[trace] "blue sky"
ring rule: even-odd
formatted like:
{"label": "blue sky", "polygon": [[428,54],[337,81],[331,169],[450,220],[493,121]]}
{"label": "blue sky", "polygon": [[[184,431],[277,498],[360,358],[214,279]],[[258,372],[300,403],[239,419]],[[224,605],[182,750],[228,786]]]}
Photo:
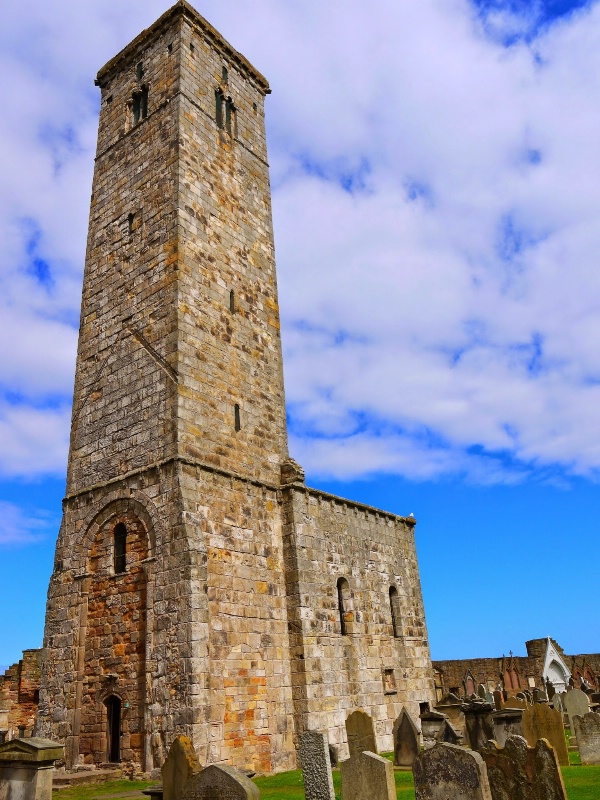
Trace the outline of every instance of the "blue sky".
{"label": "blue sky", "polygon": [[[600,443],[600,187],[600,3],[433,0],[393,2],[253,0],[250,19],[247,0],[205,0],[197,9],[269,78],[272,88],[267,114],[291,452],[305,467],[311,485],[418,518],[417,539],[432,655],[441,658],[523,652],[524,639],[552,635],[570,652],[600,651],[593,555],[598,547]],[[98,111],[95,71],[167,7],[157,0],[54,2],[7,0],[0,32],[0,157],[0,234],[3,244],[0,278],[0,582],[16,613],[0,618],[0,665],[15,661],[23,648],[41,645],[45,597],[63,493],[83,259]]]}

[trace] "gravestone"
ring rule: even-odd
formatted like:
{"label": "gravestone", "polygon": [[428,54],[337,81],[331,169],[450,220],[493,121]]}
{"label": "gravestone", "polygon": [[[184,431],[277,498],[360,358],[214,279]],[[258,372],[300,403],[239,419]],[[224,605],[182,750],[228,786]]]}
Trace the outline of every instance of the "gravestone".
{"label": "gravestone", "polygon": [[533,691],[533,703],[547,703],[548,699],[545,692],[542,689],[536,688]]}
{"label": "gravestone", "polygon": [[376,739],[373,720],[370,715],[361,710],[356,710],[347,717],[345,724],[350,758],[355,755],[365,751],[373,753],[377,753]]}
{"label": "gravestone", "polygon": [[552,704],[554,708],[558,710],[562,713],[564,712],[564,698],[566,693],[557,692],[554,696],[552,700]]}
{"label": "gravestone", "polygon": [[449,693],[436,704],[434,710],[444,715],[448,718],[449,722],[454,728],[462,733],[464,729],[464,716],[461,708],[462,704],[462,700],[452,693]]}
{"label": "gravestone", "polygon": [[578,748],[582,764],[589,765],[596,764],[600,764],[600,715],[596,713],[591,712],[581,716],[576,715],[573,719],[574,731],[576,736]]}
{"label": "gravestone", "polygon": [[393,728],[394,756],[394,765],[401,766],[412,767],[415,758],[420,751],[419,731],[406,709],[403,709],[401,713],[394,723]]}
{"label": "gravestone", "polygon": [[396,794],[393,767],[391,762],[372,752],[363,751],[342,762],[340,766],[343,800],[396,800]]}
{"label": "gravestone", "polygon": [[326,734],[318,731],[305,731],[300,735],[299,748],[300,763],[302,770],[306,800],[335,800],[335,796],[332,777],[328,739]]}
{"label": "gravestone", "polygon": [[428,704],[426,704],[427,707],[422,710],[420,714],[421,730],[424,748],[426,749],[434,746],[436,742],[436,737],[442,724],[447,718],[446,714],[430,710]]}
{"label": "gravestone", "polygon": [[443,742],[451,744],[459,744],[461,738],[448,720],[444,720],[436,735],[436,742]]}
{"label": "gravestone", "polygon": [[563,706],[569,718],[569,725],[573,736],[574,734],[573,718],[577,715],[584,716],[589,712],[589,703],[588,696],[580,689],[569,689],[563,697]]}
{"label": "gravestone", "polygon": [[504,704],[504,708],[511,709],[523,709],[527,708],[528,703],[524,697],[521,699],[517,697],[509,696]]}
{"label": "gravestone", "polygon": [[226,765],[211,765],[198,772],[194,773],[187,782],[183,790],[180,800],[260,800],[260,792],[254,783],[241,772]]}
{"label": "gravestone", "polygon": [[477,688],[477,696],[481,699],[485,701],[486,701],[486,697],[487,693],[486,687],[482,684],[480,683]]}
{"label": "gravestone", "polygon": [[564,729],[563,714],[547,704],[533,704],[523,711],[522,722],[523,734],[529,746],[533,748],[538,740],[545,737],[555,750],[560,766],[569,766],[569,761]]}
{"label": "gravestone", "polygon": [[167,758],[163,764],[161,770],[163,790],[163,800],[179,800],[184,787],[191,776],[201,770],[191,739],[187,736],[179,735],[173,740]]}
{"label": "gravestone", "polygon": [[497,742],[500,747],[504,746],[506,741],[509,737],[514,735],[523,736],[522,719],[523,713],[523,709],[516,709],[506,708],[502,710],[493,712],[494,735],[492,738]]}
{"label": "gravestone", "polygon": [[493,695],[494,703],[496,710],[501,710],[503,707],[503,692],[499,689],[495,689]]}
{"label": "gravestone", "polygon": [[0,800],[52,800],[52,787],[55,761],[63,758],[64,748],[61,744],[41,738],[32,737],[25,739],[13,739],[0,745]]}
{"label": "gravestone", "polygon": [[492,715],[492,706],[485,702],[477,700],[462,705],[462,709],[465,717],[465,739],[472,750],[478,750],[490,739],[494,739],[494,725]]}
{"label": "gravestone", "polygon": [[485,700],[493,707],[495,707],[495,702],[493,694],[488,690],[486,693]]}
{"label": "gravestone", "polygon": [[507,739],[505,747],[501,748],[496,742],[490,741],[481,751],[481,755],[487,767],[487,774],[493,800],[559,800],[568,800],[555,752],[545,739],[537,741],[535,747],[528,747],[524,738],[520,736],[512,736]]}
{"label": "gravestone", "polygon": [[480,754],[452,744],[438,743],[432,748],[421,753],[415,760],[413,767],[416,800],[488,800],[492,800],[485,764]]}

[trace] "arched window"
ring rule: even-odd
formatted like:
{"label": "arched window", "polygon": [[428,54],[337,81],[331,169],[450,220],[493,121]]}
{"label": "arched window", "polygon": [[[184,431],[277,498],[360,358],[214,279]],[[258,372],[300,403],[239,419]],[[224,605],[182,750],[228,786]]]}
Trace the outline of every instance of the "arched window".
{"label": "arched window", "polygon": [[393,586],[389,588],[389,597],[391,617],[392,620],[393,634],[395,638],[399,638],[402,636],[400,606],[399,595],[397,589]]}
{"label": "arched window", "polygon": [[126,572],[126,559],[127,529],[123,523],[119,523],[114,527],[113,540],[113,564],[115,574]]}
{"label": "arched window", "polygon": [[344,578],[340,577],[337,582],[337,587],[338,609],[339,612],[341,635],[348,635],[347,617],[349,610],[349,595],[350,593],[348,581]]}

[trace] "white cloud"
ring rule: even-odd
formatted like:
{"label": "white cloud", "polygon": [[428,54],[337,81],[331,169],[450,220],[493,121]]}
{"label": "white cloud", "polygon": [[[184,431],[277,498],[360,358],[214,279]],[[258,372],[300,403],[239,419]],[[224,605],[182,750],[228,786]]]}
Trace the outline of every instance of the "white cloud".
{"label": "white cloud", "polygon": [[49,518],[45,512],[35,511],[27,511],[9,502],[0,501],[0,548],[11,546],[22,546],[36,543],[45,538],[48,533],[54,533],[55,520]]}
{"label": "white cloud", "polygon": [[[286,3],[255,0],[248,23],[248,2],[207,0],[199,10],[270,79],[274,91],[267,108],[286,366],[286,392],[292,415],[291,452],[314,473],[344,477],[383,471],[424,478],[457,471],[484,482],[517,480],[535,470],[558,466],[568,474],[595,475],[600,465],[600,268],[600,191],[597,184],[600,132],[600,5],[596,3],[542,30],[528,45],[525,40],[539,24],[540,8],[533,3],[525,16],[507,13],[499,3],[483,19],[466,0],[428,0],[402,5],[389,0]],[[0,153],[6,166],[0,189],[0,232],[5,250],[0,272],[0,385],[7,395],[0,407],[1,471],[6,475],[64,470],[76,328],[96,126],[95,71],[165,7],[160,2],[11,3],[5,11],[0,54]],[[50,281],[40,282],[32,270],[32,256],[49,265]],[[36,436],[42,436],[44,457],[39,458]]]}

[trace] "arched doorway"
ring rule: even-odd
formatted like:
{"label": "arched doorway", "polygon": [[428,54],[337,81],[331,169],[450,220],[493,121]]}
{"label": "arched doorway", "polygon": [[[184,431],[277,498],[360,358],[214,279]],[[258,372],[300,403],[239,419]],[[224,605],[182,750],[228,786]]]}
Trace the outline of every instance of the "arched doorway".
{"label": "arched doorway", "polygon": [[120,763],[121,759],[121,699],[115,695],[111,695],[105,700],[106,712],[107,754],[107,761],[110,763]]}

